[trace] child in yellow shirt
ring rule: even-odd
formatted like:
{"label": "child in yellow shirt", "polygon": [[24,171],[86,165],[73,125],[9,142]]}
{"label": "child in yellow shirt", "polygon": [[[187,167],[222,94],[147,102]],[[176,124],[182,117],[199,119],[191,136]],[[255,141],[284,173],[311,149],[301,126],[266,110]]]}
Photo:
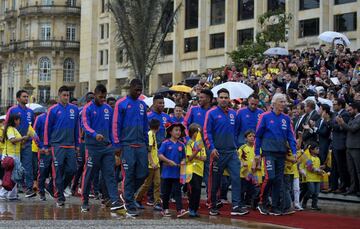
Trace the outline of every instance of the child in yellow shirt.
{"label": "child in yellow shirt", "polygon": [[191,138],[187,141],[186,148],[186,161],[187,173],[191,173],[191,179],[189,183],[190,187],[189,202],[189,217],[199,217],[199,214],[197,212],[199,208],[200,199],[201,195],[201,185],[203,177],[204,166],[204,162],[206,159],[206,153],[205,149],[204,144],[201,137],[201,126],[195,123],[194,123],[189,126],[189,138]]}
{"label": "child in yellow shirt", "polygon": [[310,155],[306,162],[305,163],[306,179],[307,185],[307,191],[305,195],[302,204],[302,206],[305,210],[307,202],[309,198],[312,198],[312,204],[311,209],[316,210],[322,210],[317,206],[319,191],[320,193],[320,183],[322,175],[325,172],[320,168],[319,149],[317,143],[310,143],[308,148],[309,148]]}

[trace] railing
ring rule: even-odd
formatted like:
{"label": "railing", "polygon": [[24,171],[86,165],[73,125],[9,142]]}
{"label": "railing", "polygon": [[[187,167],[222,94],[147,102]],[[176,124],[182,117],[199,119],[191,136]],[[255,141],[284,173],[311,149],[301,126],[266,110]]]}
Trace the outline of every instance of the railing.
{"label": "railing", "polygon": [[6,10],[5,13],[5,18],[4,16],[5,20],[9,20],[15,18],[16,18],[17,11],[15,10]]}
{"label": "railing", "polygon": [[68,15],[73,15],[80,16],[81,12],[81,7],[64,5],[34,5],[32,6],[28,6],[20,8],[20,12],[19,17],[24,16],[37,15],[41,14],[42,15],[57,15],[61,14]]}
{"label": "railing", "polygon": [[65,49],[73,49],[78,50],[80,47],[80,42],[78,41],[74,41],[54,40],[29,40],[31,41],[26,41],[16,42],[5,45],[1,45],[0,48],[0,52],[4,53],[9,52],[20,51],[30,49],[56,49],[60,50]]}

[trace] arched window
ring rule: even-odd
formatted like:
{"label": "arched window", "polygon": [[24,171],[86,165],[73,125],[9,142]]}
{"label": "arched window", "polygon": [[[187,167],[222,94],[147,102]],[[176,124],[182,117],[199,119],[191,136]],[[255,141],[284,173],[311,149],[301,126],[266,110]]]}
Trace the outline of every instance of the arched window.
{"label": "arched window", "polygon": [[41,57],[39,61],[39,80],[40,82],[51,81],[51,62],[49,58],[47,57]]}
{"label": "arched window", "polygon": [[63,81],[66,82],[74,82],[75,78],[74,80],[75,65],[73,60],[69,58],[66,58],[64,62],[63,77]]}
{"label": "arched window", "polygon": [[8,70],[8,86],[10,87],[14,87],[15,75],[15,71],[16,65],[14,61],[12,61],[9,63]]}

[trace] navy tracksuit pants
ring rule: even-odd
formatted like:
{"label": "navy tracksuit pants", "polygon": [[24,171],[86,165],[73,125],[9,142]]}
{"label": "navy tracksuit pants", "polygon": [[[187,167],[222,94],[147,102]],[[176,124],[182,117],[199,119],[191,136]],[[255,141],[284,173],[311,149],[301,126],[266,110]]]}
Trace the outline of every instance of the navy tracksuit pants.
{"label": "navy tracksuit pants", "polygon": [[86,161],[83,174],[82,183],[82,201],[88,201],[90,192],[91,184],[97,171],[100,170],[106,186],[110,200],[114,202],[119,200],[119,196],[118,192],[117,185],[115,178],[115,157],[113,147],[109,146],[108,147],[102,146],[93,146],[87,145],[85,153]]}
{"label": "navy tracksuit pants", "polygon": [[85,143],[81,143],[80,146],[80,151],[78,156],[77,154],[77,170],[75,176],[73,180],[72,187],[72,191],[76,192],[79,184],[79,181],[82,175],[84,167],[85,161]]}
{"label": "navy tracksuit pants", "polygon": [[211,207],[215,207],[217,202],[217,193],[220,187],[222,175],[223,175],[224,169],[227,169],[230,175],[232,188],[232,207],[238,206],[242,207],[242,204],[240,196],[241,192],[240,169],[240,162],[236,151],[235,150],[232,152],[219,152],[219,158],[210,158],[210,164],[208,186],[208,197],[210,204],[211,202]]}
{"label": "navy tracksuit pants", "polygon": [[141,147],[137,147],[123,146],[122,148],[121,161],[123,177],[122,190],[124,197],[127,209],[132,209],[136,208],[134,201],[134,194],[140,187],[144,182],[148,175],[148,154],[146,146]]}
{"label": "navy tracksuit pants", "polygon": [[59,201],[65,201],[64,188],[68,186],[71,182],[77,170],[76,153],[74,148],[65,148],[58,145],[52,147],[53,167],[53,173],[55,182],[55,195]]}
{"label": "navy tracksuit pants", "polygon": [[27,141],[25,144],[23,149],[22,149],[20,154],[22,166],[23,166],[25,171],[24,172],[25,184],[27,191],[32,190],[33,190],[33,183],[34,179],[33,168],[33,157],[35,157],[34,153],[32,152],[31,141]]}
{"label": "navy tracksuit pants", "polygon": [[[39,166],[38,173],[38,181],[39,193],[41,194],[45,194],[45,182],[46,178],[48,178],[51,172],[52,166],[52,157],[50,154],[48,155],[38,152],[38,168]],[[51,192],[53,192],[52,188],[53,186],[52,181],[53,183],[53,179],[51,179],[49,184],[49,188]]]}

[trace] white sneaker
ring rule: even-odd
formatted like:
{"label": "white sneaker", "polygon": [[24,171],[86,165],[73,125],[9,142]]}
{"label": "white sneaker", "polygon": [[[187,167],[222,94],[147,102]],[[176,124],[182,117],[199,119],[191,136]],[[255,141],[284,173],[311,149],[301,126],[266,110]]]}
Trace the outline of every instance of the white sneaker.
{"label": "white sneaker", "polygon": [[71,191],[69,187],[67,187],[64,191],[64,196],[66,197],[70,197],[72,195]]}
{"label": "white sneaker", "polygon": [[295,205],[294,208],[295,211],[303,211],[304,209],[299,205]]}

